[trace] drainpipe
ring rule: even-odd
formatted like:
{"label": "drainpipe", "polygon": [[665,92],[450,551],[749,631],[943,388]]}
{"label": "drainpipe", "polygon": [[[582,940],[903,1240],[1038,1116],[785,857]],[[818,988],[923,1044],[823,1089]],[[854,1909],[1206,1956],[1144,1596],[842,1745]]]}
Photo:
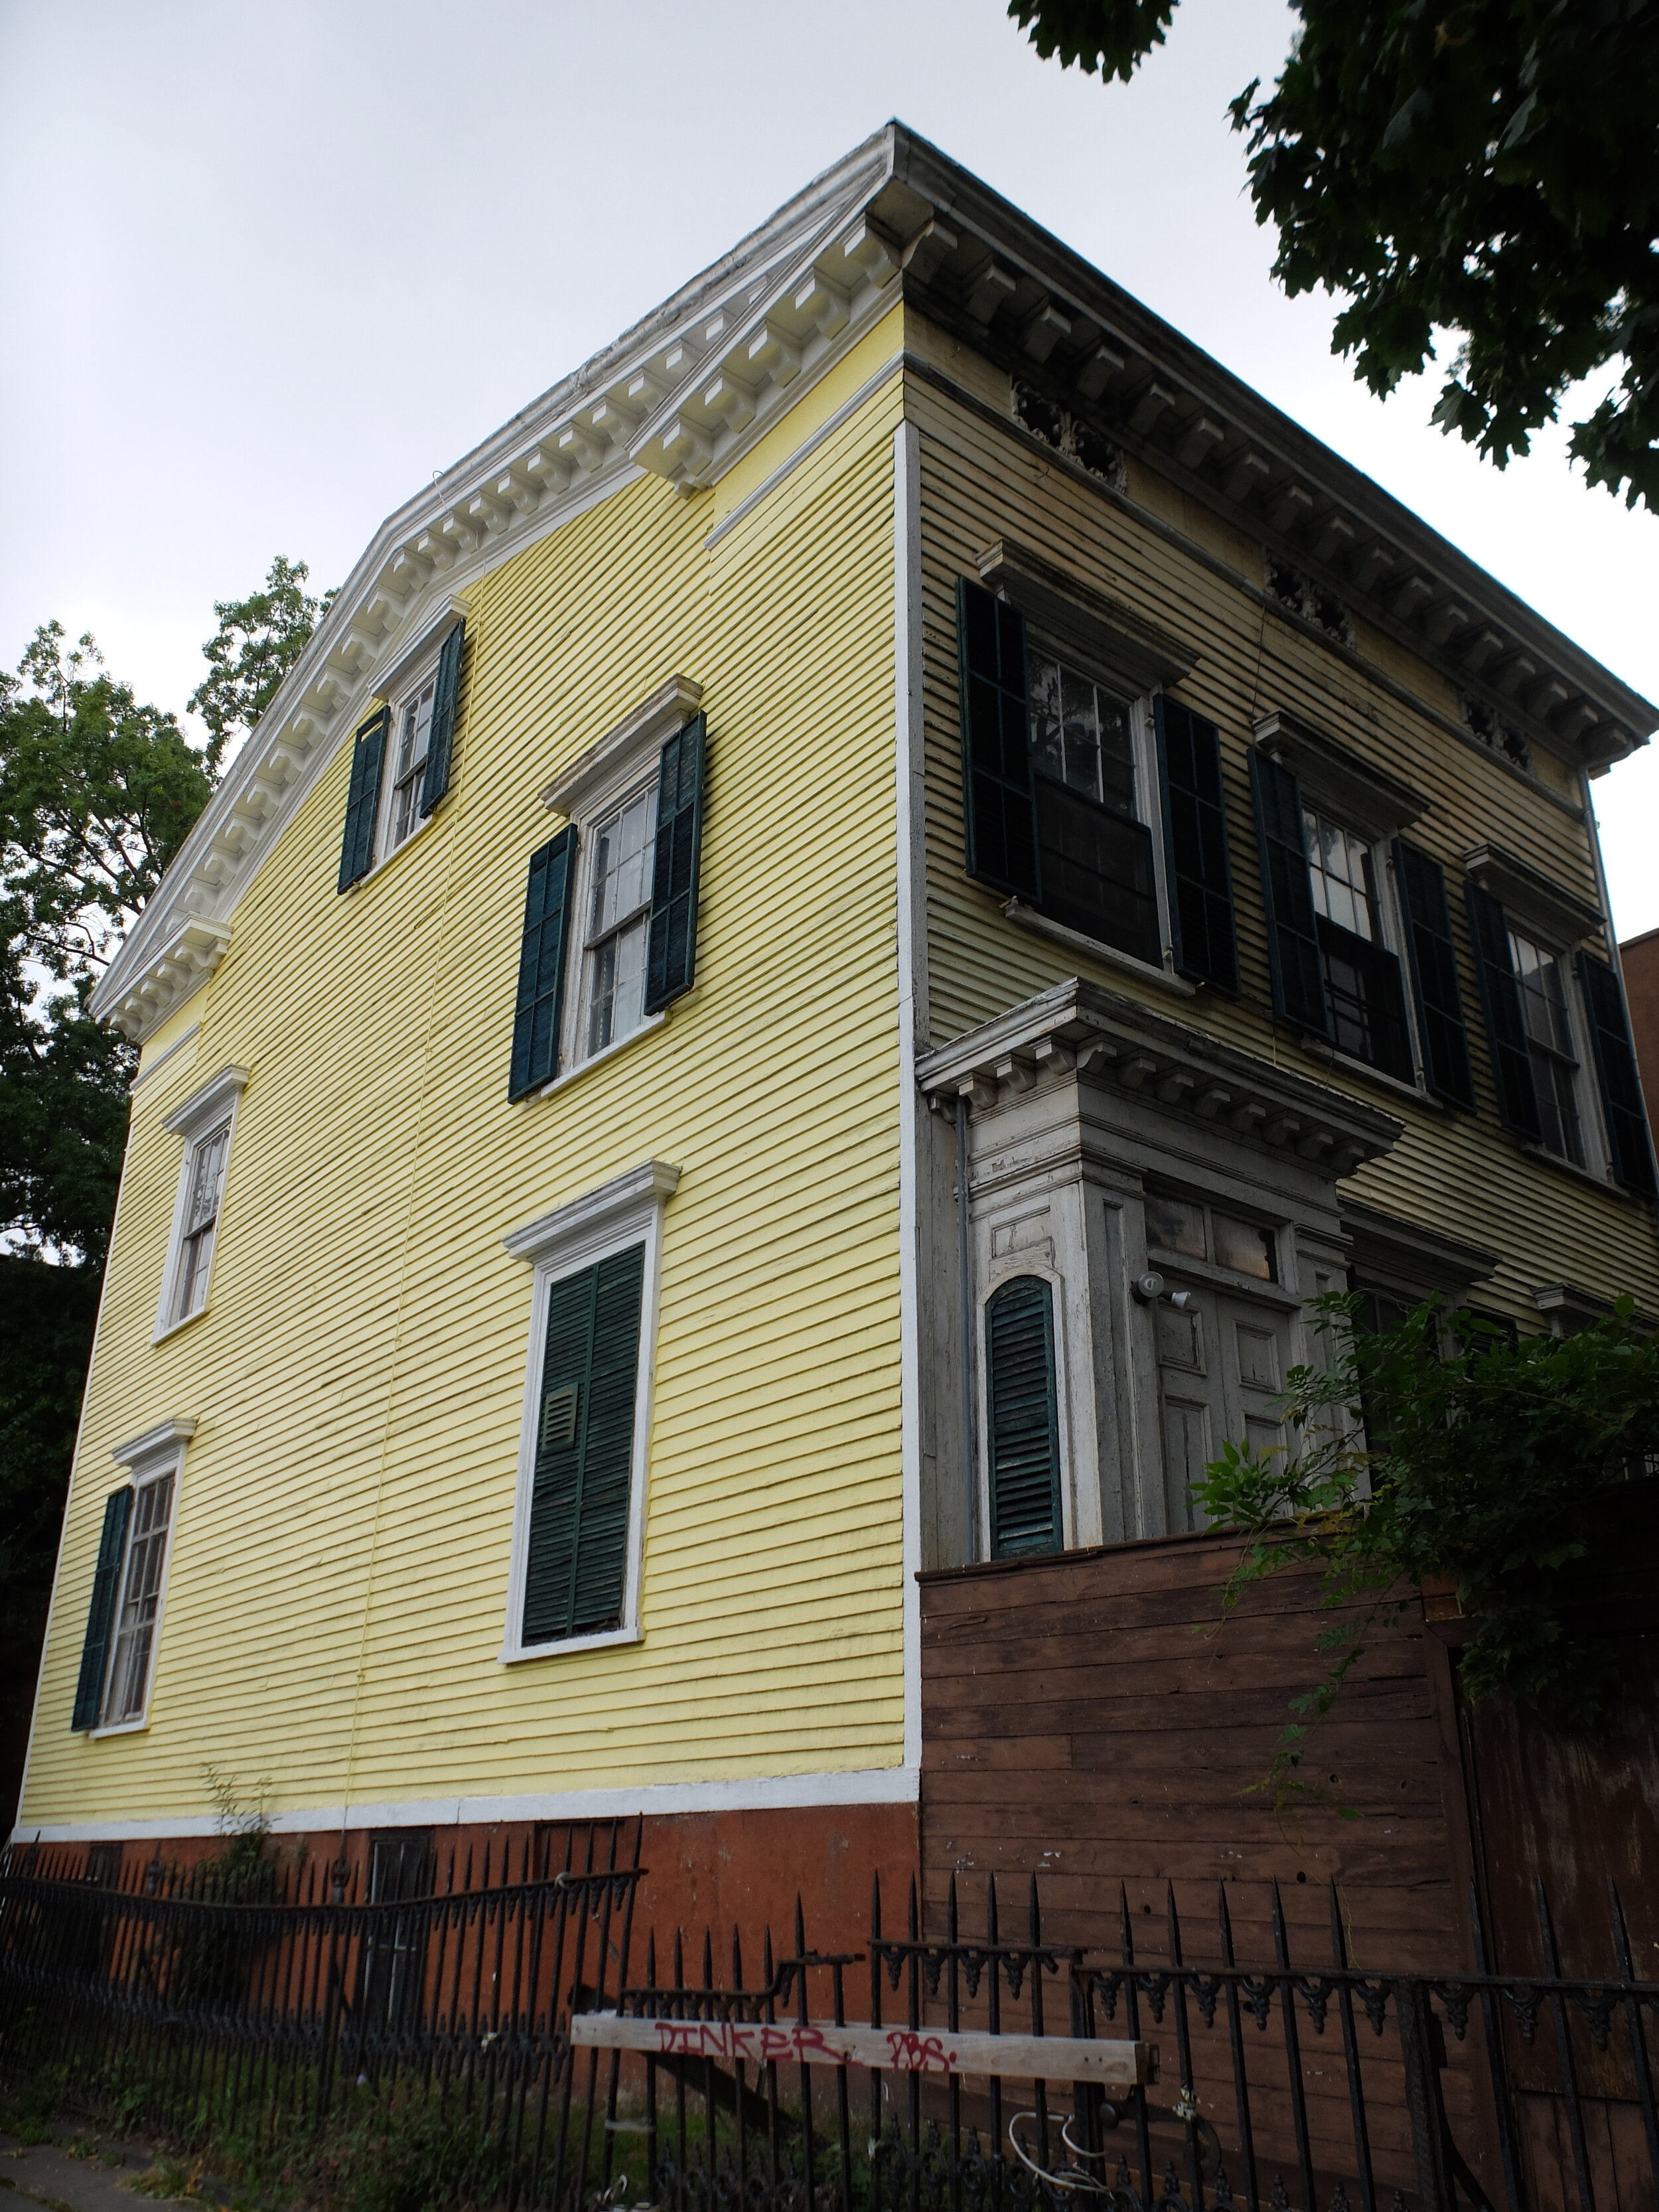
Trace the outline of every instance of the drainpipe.
{"label": "drainpipe", "polygon": [[964,1516],[964,1564],[975,1564],[979,1558],[976,1430],[974,1370],[975,1333],[969,1214],[968,1133],[968,1099],[959,1092],[956,1103],[960,1334],[959,1356],[963,1446],[963,1503]]}

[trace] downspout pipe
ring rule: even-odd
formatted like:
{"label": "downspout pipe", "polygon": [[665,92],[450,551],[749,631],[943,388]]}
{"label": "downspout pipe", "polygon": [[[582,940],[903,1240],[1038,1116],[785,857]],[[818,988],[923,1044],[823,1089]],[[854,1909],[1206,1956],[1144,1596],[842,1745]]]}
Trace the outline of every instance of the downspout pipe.
{"label": "downspout pipe", "polygon": [[975,1340],[969,1205],[968,1129],[968,1099],[959,1092],[956,1101],[956,1116],[960,1336],[959,1358],[963,1452],[963,1564],[973,1565],[979,1559],[977,1451],[974,1359]]}

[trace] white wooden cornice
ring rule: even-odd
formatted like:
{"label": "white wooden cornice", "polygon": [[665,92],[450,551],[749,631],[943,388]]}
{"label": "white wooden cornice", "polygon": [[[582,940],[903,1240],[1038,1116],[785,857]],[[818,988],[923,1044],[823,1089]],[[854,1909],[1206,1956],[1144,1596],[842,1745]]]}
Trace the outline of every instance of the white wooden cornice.
{"label": "white wooden cornice", "polygon": [[141,1042],[212,968],[182,964],[175,945],[186,915],[197,928],[183,953],[206,949],[201,929],[218,930],[222,957],[235,906],[298,805],[367,708],[458,598],[486,573],[647,472],[690,492],[718,481],[833,366],[896,296],[897,262],[862,211],[890,174],[896,126],[889,125],[832,168],[690,284],[508,423],[383,524],[236,759],[93,995],[93,1012]]}
{"label": "white wooden cornice", "polygon": [[943,1108],[964,1097],[976,1111],[986,1111],[1044,1079],[1076,1078],[1156,1101],[1170,1113],[1228,1129],[1248,1143],[1294,1156],[1320,1174],[1340,1178],[1392,1148],[1405,1127],[1398,1118],[1318,1083],[1305,1079],[1104,988],[1073,978],[1018,1005],[993,1020],[928,1054],[918,1065],[917,1079],[924,1093]]}
{"label": "white wooden cornice", "polygon": [[1575,766],[1595,770],[1644,740],[1659,713],[1405,508],[1012,206],[900,124],[885,125],[668,301],[521,412],[384,523],[245,745],[92,998],[93,1012],[142,1040],[219,957],[201,933],[221,931],[289,818],[388,677],[458,596],[505,560],[647,472],[689,492],[717,482],[901,295],[1015,375],[1017,432],[1063,419],[1076,462],[1083,434],[1130,452],[1239,527]]}

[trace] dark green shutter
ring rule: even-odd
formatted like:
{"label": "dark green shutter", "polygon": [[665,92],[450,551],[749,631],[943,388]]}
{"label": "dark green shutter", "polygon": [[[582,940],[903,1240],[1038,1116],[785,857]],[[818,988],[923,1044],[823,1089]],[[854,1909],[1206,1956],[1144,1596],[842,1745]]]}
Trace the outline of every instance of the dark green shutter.
{"label": "dark green shutter", "polygon": [[1024,618],[1018,609],[963,577],[957,581],[957,623],[967,864],[969,875],[1036,904],[1041,895],[1030,738]]}
{"label": "dark green shutter", "polygon": [[1279,763],[1253,749],[1249,766],[1267,925],[1269,961],[1274,1008],[1285,1019],[1321,1036],[1329,1036],[1329,1026],[1300,791],[1297,778]]}
{"label": "dark green shutter", "polygon": [[987,1303],[986,1322],[992,1557],[1057,1551],[1063,1547],[1052,1291],[1042,1277],[1019,1277],[1001,1285]]}
{"label": "dark green shutter", "polygon": [[1218,726],[1160,694],[1154,703],[1170,916],[1171,942],[1176,969],[1184,976],[1234,994],[1238,988],[1237,952]]}
{"label": "dark green shutter", "polygon": [[696,915],[704,777],[705,722],[700,715],[664,744],[660,756],[652,895],[648,928],[644,1012],[656,1012],[690,988],[695,975]]}
{"label": "dark green shutter", "polygon": [[1443,873],[1437,861],[1398,837],[1392,847],[1396,883],[1405,921],[1409,967],[1427,1085],[1432,1093],[1449,1102],[1472,1109],[1475,1100]]}
{"label": "dark green shutter", "polygon": [[527,1646],[620,1626],[625,1595],[645,1248],[639,1244],[553,1284],[549,1292],[526,1576],[521,1641]]}
{"label": "dark green shutter", "polygon": [[82,1732],[95,1729],[99,1723],[132,1497],[131,1487],[116,1491],[106,1497],[71,1723],[72,1731]]}
{"label": "dark green shutter", "polygon": [[1648,1119],[1620,979],[1609,965],[1581,951],[1577,963],[1589,1017],[1592,1044],[1616,1181],[1626,1188],[1653,1196],[1655,1179]]}
{"label": "dark green shutter", "polygon": [[572,824],[532,854],[529,866],[511,1063],[509,1096],[515,1099],[550,1081],[557,1072],[571,883],[577,835]]}
{"label": "dark green shutter", "polygon": [[1536,1142],[1541,1141],[1542,1132],[1518,985],[1514,971],[1504,910],[1499,901],[1471,878],[1465,884],[1466,903],[1490,1050],[1499,1115],[1504,1124]]}
{"label": "dark green shutter", "polygon": [[337,887],[342,893],[368,872],[373,863],[375,830],[390,718],[388,708],[384,707],[358,728],[355,738]]}
{"label": "dark green shutter", "polygon": [[420,807],[422,817],[428,816],[445,795],[449,785],[453,740],[459,695],[465,637],[465,620],[458,620],[444,641],[438,665]]}

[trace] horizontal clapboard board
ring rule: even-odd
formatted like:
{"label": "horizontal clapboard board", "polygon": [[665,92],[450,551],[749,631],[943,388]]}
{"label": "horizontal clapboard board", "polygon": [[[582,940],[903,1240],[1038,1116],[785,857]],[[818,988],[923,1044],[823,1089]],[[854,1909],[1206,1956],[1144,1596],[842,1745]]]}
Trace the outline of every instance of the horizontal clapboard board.
{"label": "horizontal clapboard board", "polygon": [[1158,2079],[1158,2048],[1146,2043],[945,2030],[787,2022],[702,2021],[619,2015],[612,2011],[577,2014],[571,2020],[571,2042],[577,2047],[623,2050],[665,2057],[707,2059],[725,2063],[796,2063],[913,2072],[1095,2082],[1126,2090]]}

